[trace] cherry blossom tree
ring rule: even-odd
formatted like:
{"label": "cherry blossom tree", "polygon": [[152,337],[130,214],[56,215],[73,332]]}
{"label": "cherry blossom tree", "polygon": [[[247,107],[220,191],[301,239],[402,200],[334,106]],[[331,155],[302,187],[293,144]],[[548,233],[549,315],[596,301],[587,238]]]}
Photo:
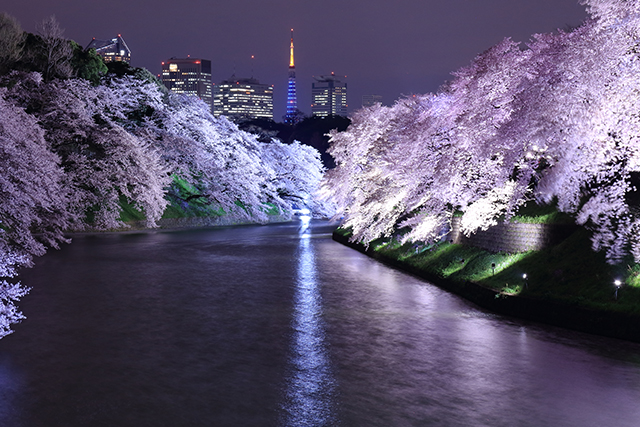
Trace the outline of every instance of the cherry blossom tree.
{"label": "cherry blossom tree", "polygon": [[47,246],[56,246],[65,240],[62,233],[69,224],[69,217],[66,210],[68,192],[63,187],[63,174],[58,157],[49,151],[42,132],[35,119],[5,100],[6,89],[0,89],[0,177],[0,338],[10,333],[10,326],[23,318],[14,303],[28,292],[19,282],[13,283],[8,280],[17,276],[19,267],[32,266],[32,257],[44,254]]}
{"label": "cherry blossom tree", "polygon": [[[76,214],[76,227],[80,228],[89,225],[100,228],[118,228],[123,225],[119,219],[121,209],[120,204],[122,198],[144,212],[149,226],[153,226],[162,214],[167,203],[164,197],[164,188],[169,182],[167,171],[159,153],[146,139],[127,131],[119,122],[123,117],[118,98],[110,88],[103,86],[95,87],[83,80],[72,79],[44,85],[41,95],[45,106],[39,113],[40,120],[47,131],[45,136],[50,143],[53,151],[61,155],[69,187],[73,189],[72,207]],[[82,216],[89,211],[94,218]],[[91,220],[92,224],[87,224],[87,219]]]}
{"label": "cherry blossom tree", "polygon": [[323,209],[313,194],[320,181],[324,168],[316,156],[317,150],[294,144],[288,146],[277,142],[261,143],[255,135],[239,130],[237,126],[224,117],[214,118],[206,104],[196,98],[170,95],[167,108],[158,115],[162,151],[172,165],[173,173],[184,178],[201,189],[203,195],[212,203],[222,208],[227,215],[238,220],[263,222],[268,220],[267,212],[274,207],[285,215],[291,212],[294,200],[304,199],[319,212]]}
{"label": "cherry blossom tree", "polygon": [[290,212],[293,205],[302,206],[308,208],[318,216],[332,216],[334,212],[333,206],[321,203],[317,194],[323,176],[324,170],[319,151],[310,146],[304,145],[297,141],[291,144],[285,144],[277,140],[273,140],[269,143],[262,144],[262,159],[273,172],[271,182],[274,186],[279,199],[286,203],[280,206],[283,212]]}
{"label": "cherry blossom tree", "polygon": [[[398,227],[412,229],[404,238],[424,240],[442,237],[455,210],[462,210],[483,197],[493,195],[492,190],[497,186],[515,190],[515,186],[508,184],[515,167],[504,158],[516,148],[503,146],[497,135],[512,113],[511,104],[526,71],[518,71],[518,67],[527,57],[516,45],[508,39],[478,57],[471,66],[458,72],[455,79],[438,95],[413,96],[399,101],[391,108],[375,107],[359,112],[346,133],[332,135],[333,145],[331,153],[336,157],[339,167],[328,175],[326,188],[347,208],[345,224],[354,231],[354,238],[367,241],[393,233]],[[513,211],[523,202],[524,190],[517,195],[514,190],[509,198],[492,212],[491,218]],[[473,233],[477,227],[467,230]],[[474,130],[484,128],[484,132]]]}
{"label": "cherry blossom tree", "polygon": [[331,153],[336,158],[337,168],[328,174],[323,188],[337,203],[344,217],[344,226],[352,228],[354,240],[366,242],[404,229],[404,240],[433,240],[442,237],[454,212],[460,211],[462,231],[469,234],[509,219],[524,202],[555,203],[559,210],[575,215],[576,221],[591,230],[594,250],[604,250],[610,263],[616,263],[629,251],[640,261],[640,222],[630,201],[635,190],[632,178],[638,171],[640,120],[636,105],[640,88],[638,52],[640,9],[636,3],[622,0],[584,0],[592,17],[574,31],[535,35],[525,49],[507,39],[478,56],[470,65],[454,73],[454,79],[435,95],[419,95],[400,100],[392,108],[374,107],[355,113],[352,125],[346,132],[333,134]]}
{"label": "cherry blossom tree", "polygon": [[267,203],[275,196],[275,189],[269,183],[269,178],[273,171],[266,169],[260,157],[260,144],[254,136],[238,130],[236,126],[224,118],[213,118],[209,107],[200,100],[193,97],[170,96],[169,105],[162,119],[162,126],[167,134],[163,141],[171,143],[166,149],[173,161],[174,171],[189,181],[197,183],[206,197],[225,211],[231,218],[261,222],[267,220]]}
{"label": "cherry blossom tree", "polygon": [[[521,134],[532,141],[539,156],[544,156],[544,163],[549,165],[540,176],[536,196],[542,202],[557,201],[558,209],[576,215],[577,222],[590,228],[593,233],[593,246],[595,250],[604,250],[612,263],[620,260],[631,246],[637,245],[637,218],[633,217],[627,199],[632,190],[630,176],[637,171],[638,155],[637,135],[640,130],[636,108],[639,85],[637,51],[636,47],[638,16],[630,2],[590,2],[599,8],[598,14],[575,32],[553,36],[538,36],[531,46],[537,60],[536,67],[537,77],[521,103],[528,102],[529,110],[521,116],[522,122],[517,124]],[[603,12],[620,9],[625,3],[632,9],[615,20]],[[600,8],[606,3],[609,7],[616,3],[619,8]]]}
{"label": "cherry blossom tree", "polygon": [[[10,332],[10,326],[23,318],[14,303],[28,291],[21,284],[12,282],[21,267],[31,267],[34,256],[43,255],[47,249],[68,241],[62,233],[69,230],[122,228],[128,226],[120,220],[124,203],[131,205],[145,215],[148,227],[155,227],[169,203],[168,196],[175,179],[185,180],[200,191],[209,204],[234,221],[267,222],[274,208],[284,216],[291,215],[293,204],[302,202],[319,214],[327,211],[314,195],[324,172],[317,150],[297,143],[288,145],[275,141],[263,143],[254,135],[240,130],[224,117],[214,119],[208,106],[198,99],[170,94],[147,70],[131,70],[123,76],[89,73],[92,81],[71,77],[69,41],[64,39],[56,20],[51,18],[39,26],[40,36],[29,35],[31,62],[24,68],[40,70],[31,72],[15,70],[0,75],[0,338]],[[0,49],[4,66],[14,60],[14,41],[6,39]],[[0,32],[12,34],[18,31],[14,20],[1,15]]]}

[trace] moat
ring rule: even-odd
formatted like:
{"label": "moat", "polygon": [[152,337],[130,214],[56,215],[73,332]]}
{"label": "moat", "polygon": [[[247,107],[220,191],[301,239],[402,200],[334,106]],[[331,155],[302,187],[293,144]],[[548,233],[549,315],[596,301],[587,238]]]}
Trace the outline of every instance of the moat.
{"label": "moat", "polygon": [[21,276],[24,284],[34,288],[19,306],[28,318],[0,343],[0,426],[326,426],[635,426],[640,416],[640,345],[495,315],[419,279],[387,267],[330,239],[334,227],[324,221],[195,230],[75,236],[72,244],[47,254]]}

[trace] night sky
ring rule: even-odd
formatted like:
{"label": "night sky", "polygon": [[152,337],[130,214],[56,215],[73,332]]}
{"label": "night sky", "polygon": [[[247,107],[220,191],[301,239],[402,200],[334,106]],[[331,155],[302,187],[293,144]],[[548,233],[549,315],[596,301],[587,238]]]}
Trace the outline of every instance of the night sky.
{"label": "night sky", "polygon": [[285,111],[290,29],[294,28],[298,98],[299,109],[310,114],[312,76],[332,73],[347,77],[350,111],[360,107],[362,94],[381,94],[384,104],[390,105],[402,94],[434,92],[458,68],[469,63],[475,56],[506,37],[525,43],[533,33],[542,33],[579,25],[586,16],[584,8],[575,0],[336,0],[311,1],[307,0],[193,0],[189,1],[145,0],[19,0],[5,3],[0,9],[17,18],[25,31],[34,32],[37,23],[54,13],[68,37],[85,46],[94,38],[107,40],[121,33],[132,52],[132,65],[144,67],[159,75],[161,62],[171,57],[200,57],[212,60],[213,81],[218,82],[234,74],[238,77],[253,77],[275,86],[274,113],[276,121],[280,121]]}

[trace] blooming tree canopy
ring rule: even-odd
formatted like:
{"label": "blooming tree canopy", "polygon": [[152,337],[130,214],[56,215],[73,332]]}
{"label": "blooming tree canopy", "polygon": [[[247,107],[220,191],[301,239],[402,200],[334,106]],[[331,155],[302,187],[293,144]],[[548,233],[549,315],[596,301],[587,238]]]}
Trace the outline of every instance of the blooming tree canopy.
{"label": "blooming tree canopy", "polygon": [[508,38],[478,56],[470,65],[453,73],[454,78],[436,94],[414,96],[400,100],[392,107],[375,106],[354,113],[352,125],[346,132],[333,134],[331,152],[338,166],[327,174],[323,187],[324,194],[337,202],[346,227],[352,228],[354,240],[365,242],[403,230],[404,240],[435,240],[447,233],[451,217],[458,211],[461,215],[461,229],[467,234],[485,229],[512,216],[525,202],[552,203],[592,231],[593,249],[605,251],[608,261],[614,264],[629,252],[640,262],[640,219],[634,199],[635,181],[640,172],[639,150],[640,118],[638,103],[640,96],[640,70],[638,42],[640,38],[640,7],[637,2],[622,0],[584,0],[591,17],[574,31],[535,35],[525,49]]}
{"label": "blooming tree canopy", "polygon": [[[53,18],[39,26],[39,42],[43,51],[38,60],[19,69],[10,69],[18,54],[12,40],[1,43],[0,56],[0,338],[10,332],[10,325],[23,318],[14,303],[28,291],[19,283],[13,282],[21,267],[32,266],[34,256],[43,255],[47,249],[68,241],[64,236],[65,231],[93,229],[104,230],[128,227],[121,218],[124,206],[135,208],[145,217],[148,228],[156,226],[170,202],[170,194],[177,181],[185,182],[200,193],[190,195],[212,207],[211,211],[237,221],[263,223],[276,213],[283,219],[291,215],[294,205],[302,202],[322,214],[323,206],[314,195],[325,172],[316,150],[298,143],[288,145],[275,141],[264,143],[223,117],[215,118],[207,105],[197,98],[171,94],[146,70],[132,69],[123,75],[110,74],[99,76],[99,83],[73,77],[73,67],[83,66],[72,62],[71,42],[62,38],[60,29]],[[16,22],[3,15],[0,20],[0,33],[20,35]],[[82,61],[81,54],[73,61]]]}

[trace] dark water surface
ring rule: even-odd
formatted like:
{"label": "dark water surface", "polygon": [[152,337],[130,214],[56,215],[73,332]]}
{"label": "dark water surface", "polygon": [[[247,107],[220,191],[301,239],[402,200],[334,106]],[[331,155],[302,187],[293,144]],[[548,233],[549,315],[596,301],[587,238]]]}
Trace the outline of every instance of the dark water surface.
{"label": "dark water surface", "polygon": [[307,230],[302,223],[191,231],[77,236],[73,243],[38,260],[35,268],[24,272],[23,283],[34,288],[20,305],[28,319],[16,327],[16,332],[0,341],[0,426],[326,426],[640,426],[640,345],[568,331],[490,314],[425,282],[386,267],[330,239],[331,226],[315,221]]}

